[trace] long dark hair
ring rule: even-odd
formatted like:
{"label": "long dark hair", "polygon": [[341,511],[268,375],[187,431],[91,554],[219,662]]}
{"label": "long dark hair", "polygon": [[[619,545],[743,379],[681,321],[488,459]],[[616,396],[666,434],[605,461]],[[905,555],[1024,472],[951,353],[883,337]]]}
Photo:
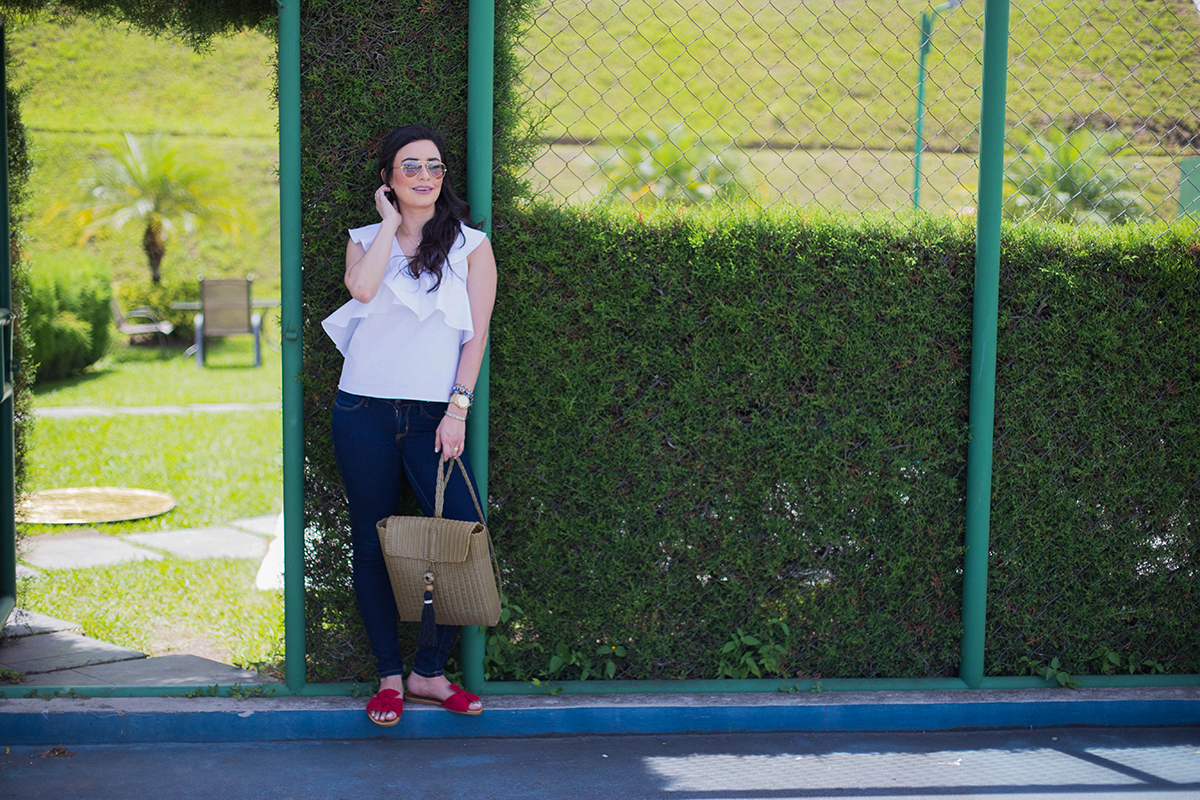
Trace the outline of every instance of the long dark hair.
{"label": "long dark hair", "polygon": [[[441,285],[443,265],[448,261],[449,252],[460,235],[462,224],[473,227],[468,203],[457,195],[453,187],[451,170],[447,167],[435,206],[434,216],[424,225],[417,252],[409,267],[414,278],[424,273],[432,274],[437,279],[431,293]],[[446,164],[444,140],[438,133],[423,125],[413,125],[394,129],[381,142],[376,170],[383,173],[385,183],[390,186],[396,153],[411,142],[429,140],[437,147],[442,164]]]}

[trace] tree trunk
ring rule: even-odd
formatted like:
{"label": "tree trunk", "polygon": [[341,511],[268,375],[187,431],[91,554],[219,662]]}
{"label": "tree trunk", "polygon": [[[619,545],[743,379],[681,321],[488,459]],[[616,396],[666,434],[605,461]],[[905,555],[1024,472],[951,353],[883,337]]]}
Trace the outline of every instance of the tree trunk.
{"label": "tree trunk", "polygon": [[161,281],[160,265],[165,253],[165,246],[162,239],[161,226],[158,220],[153,219],[148,222],[143,239],[143,248],[148,258],[153,283],[158,285]]}

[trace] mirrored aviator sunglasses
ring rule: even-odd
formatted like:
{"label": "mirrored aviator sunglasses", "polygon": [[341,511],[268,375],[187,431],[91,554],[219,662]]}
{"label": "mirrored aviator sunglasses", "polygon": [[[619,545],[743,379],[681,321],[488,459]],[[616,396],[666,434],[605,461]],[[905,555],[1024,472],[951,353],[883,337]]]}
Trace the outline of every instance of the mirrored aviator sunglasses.
{"label": "mirrored aviator sunglasses", "polygon": [[431,177],[435,179],[443,177],[446,171],[445,165],[439,162],[407,161],[403,161],[400,166],[401,170],[405,177],[410,178],[417,177],[421,172],[422,168],[426,169]]}

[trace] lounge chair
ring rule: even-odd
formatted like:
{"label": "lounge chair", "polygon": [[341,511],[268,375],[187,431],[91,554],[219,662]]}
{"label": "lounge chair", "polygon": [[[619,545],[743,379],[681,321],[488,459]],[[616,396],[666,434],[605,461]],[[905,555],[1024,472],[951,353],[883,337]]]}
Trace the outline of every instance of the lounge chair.
{"label": "lounge chair", "polygon": [[[157,311],[149,306],[138,306],[127,313],[123,312],[115,295],[111,300],[111,306],[113,317],[120,332],[131,337],[149,334],[157,334],[160,344],[165,352],[168,344],[168,336],[174,331],[175,325],[169,321],[160,319]],[[149,320],[146,322],[132,323],[130,318]]]}

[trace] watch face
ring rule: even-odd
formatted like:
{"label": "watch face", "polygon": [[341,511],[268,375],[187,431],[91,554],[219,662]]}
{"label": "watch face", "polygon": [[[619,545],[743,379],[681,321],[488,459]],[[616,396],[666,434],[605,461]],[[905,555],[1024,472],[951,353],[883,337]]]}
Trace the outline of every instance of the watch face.
{"label": "watch face", "polygon": [[465,395],[457,394],[450,398],[455,405],[462,409],[468,409],[471,404],[469,399]]}

